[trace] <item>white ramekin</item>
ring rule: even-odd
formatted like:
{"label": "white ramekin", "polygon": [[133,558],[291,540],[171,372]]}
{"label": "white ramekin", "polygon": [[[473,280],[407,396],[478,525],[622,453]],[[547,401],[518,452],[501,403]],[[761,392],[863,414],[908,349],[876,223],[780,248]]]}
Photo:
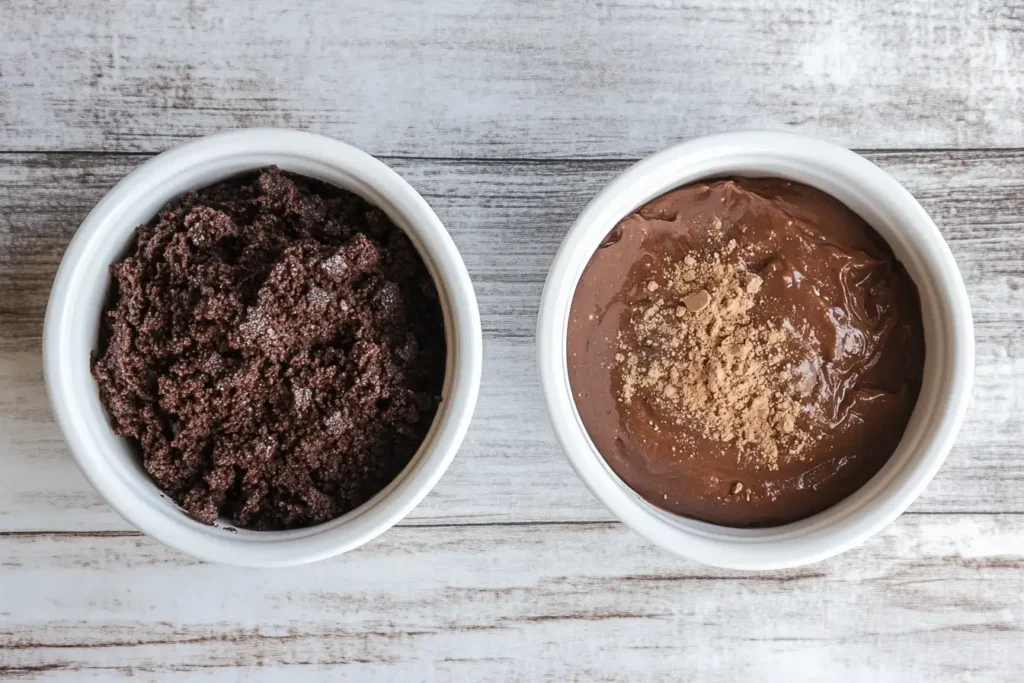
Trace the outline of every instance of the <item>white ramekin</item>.
{"label": "white ramekin", "polygon": [[[242,566],[288,566],[311,562],[346,552],[373,539],[407,515],[435,485],[450,464],[466,433],[477,399],[482,363],[482,334],[476,298],[466,267],[448,232],[424,199],[398,174],[370,155],[332,139],[297,131],[266,129],[247,129],[216,134],[165,152],[139,167],[117,184],[88,215],[67,249],[54,282],[45,318],[43,344],[45,381],[57,421],[82,471],[107,501],[132,524],[159,541],[201,559]],[[425,261],[441,296],[448,350],[443,399],[431,429],[411,462],[389,486],[353,512],[321,525],[293,531],[259,532],[236,529],[225,523],[210,527],[191,520],[151,482],[127,442],[113,434],[90,372],[90,353],[97,341],[99,322],[109,282],[108,265],[126,253],[136,227],[149,221],[167,201],[189,190],[200,188],[237,174],[273,164],[348,189],[382,209],[410,238]]]}
{"label": "white ramekin", "polygon": [[[676,554],[715,566],[739,569],[776,569],[817,562],[855,546],[888,525],[916,499],[941,466],[960,427],[969,401],[974,366],[974,336],[969,302],[959,270],[937,227],[916,200],[891,176],[851,150],[800,135],[772,132],[739,132],[701,138],[656,154],[627,169],[592,200],[569,230],[555,258],[543,292],[538,323],[538,362],[543,393],[557,439],[579,477],[616,517],[654,543]],[[814,186],[834,196],[864,218],[886,239],[917,285],[921,299],[926,343],[925,373],[920,398],[899,447],[881,471],[857,492],[833,507],[807,519],[768,529],[735,529],[687,519],[655,508],[625,485],[600,456],[584,428],[571,395],[566,361],[566,336],[570,305],[579,277],[600,242],[621,218],[666,191],[702,179],[730,175],[782,177]]]}

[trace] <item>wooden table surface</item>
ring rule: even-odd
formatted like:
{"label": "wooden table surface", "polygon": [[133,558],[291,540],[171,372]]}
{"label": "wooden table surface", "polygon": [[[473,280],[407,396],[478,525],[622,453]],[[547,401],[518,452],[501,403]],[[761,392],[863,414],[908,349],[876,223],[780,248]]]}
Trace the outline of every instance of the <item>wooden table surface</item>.
{"label": "wooden table surface", "polygon": [[[555,2],[448,0],[190,0],[1,0],[0,5],[0,678],[32,680],[371,680],[1020,681],[1024,667],[1024,60],[1024,0],[562,0]],[[139,534],[106,505],[80,475],[51,417],[42,382],[39,336],[48,290],[66,244],[88,211],[118,179],[157,151],[217,130],[255,124],[307,129],[345,140],[385,159],[424,195],[453,234],[475,282],[483,320],[485,364],[479,406],[466,442],[441,483],[404,522],[364,548],[317,565],[287,570],[237,570],[196,562]],[[774,128],[809,133],[858,149],[901,181],[936,219],[962,270],[975,314],[978,370],[972,408],[947,463],[912,509],[862,547],[820,564],[792,571],[744,573],[707,568],[661,552],[611,518],[573,475],[547,425],[534,369],[534,319],[545,273],[565,230],[590,197],[633,160],[695,135],[746,128]]]}

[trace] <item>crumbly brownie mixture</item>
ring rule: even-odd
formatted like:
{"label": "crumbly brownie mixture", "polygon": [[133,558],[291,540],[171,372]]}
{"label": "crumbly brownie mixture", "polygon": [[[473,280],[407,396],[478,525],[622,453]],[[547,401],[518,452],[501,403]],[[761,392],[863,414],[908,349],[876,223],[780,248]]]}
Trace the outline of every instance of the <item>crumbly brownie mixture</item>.
{"label": "crumbly brownie mixture", "polygon": [[271,168],[184,195],[165,207],[149,225],[139,227],[131,254],[111,267],[114,289],[91,368],[116,432],[138,443],[144,467],[154,481],[194,519],[211,525],[221,516],[244,528],[273,531],[322,523],[356,508],[386,486],[408,464],[428,430],[440,402],[446,352],[442,315],[435,285],[410,240],[379,210],[352,194],[314,180]]}

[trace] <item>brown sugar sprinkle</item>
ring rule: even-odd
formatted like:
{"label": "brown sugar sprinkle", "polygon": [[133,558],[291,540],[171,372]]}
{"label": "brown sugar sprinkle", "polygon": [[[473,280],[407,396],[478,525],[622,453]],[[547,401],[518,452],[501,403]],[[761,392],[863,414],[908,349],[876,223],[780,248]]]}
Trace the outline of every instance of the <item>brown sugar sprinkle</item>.
{"label": "brown sugar sprinkle", "polygon": [[755,321],[749,313],[757,304],[762,280],[736,259],[727,258],[737,249],[734,240],[714,252],[688,254],[681,262],[665,261],[657,299],[638,302],[630,310],[632,332],[620,335],[616,359],[621,370],[620,401],[628,404],[639,394],[679,425],[692,425],[708,439],[735,444],[743,457],[774,470],[781,456],[798,455],[809,444],[810,436],[799,429],[798,377],[792,372],[791,333],[781,327]]}

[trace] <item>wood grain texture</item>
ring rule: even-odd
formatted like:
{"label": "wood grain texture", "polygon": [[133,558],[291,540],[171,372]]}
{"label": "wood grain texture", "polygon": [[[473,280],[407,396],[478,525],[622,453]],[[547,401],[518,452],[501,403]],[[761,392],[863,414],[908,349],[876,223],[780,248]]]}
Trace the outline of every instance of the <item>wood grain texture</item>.
{"label": "wood grain texture", "polygon": [[533,2],[522,0],[435,0],[431,2],[362,0],[133,2],[129,0],[3,0],[0,7],[0,150],[157,151],[186,138],[228,127],[270,125],[309,129],[344,139],[377,154],[458,157],[637,157],[698,134],[744,128],[782,128],[818,135],[854,147],[1024,147],[1024,0],[937,2],[930,0],[636,0]]}
{"label": "wood grain texture", "polygon": [[[549,430],[536,377],[533,339],[536,310],[547,268],[567,227],[589,199],[627,163],[615,161],[551,162],[495,162],[393,159],[389,161],[424,194],[453,234],[476,285],[485,332],[484,369],[479,405],[465,444],[444,479],[408,519],[406,524],[601,521],[611,518],[574,476]],[[1024,151],[964,151],[876,153],[869,156],[900,179],[921,201],[942,228],[965,277],[976,320],[977,368],[973,407],[949,460],[912,510],[920,512],[1024,513],[1024,465],[1018,440],[1024,432],[1024,343],[1019,332],[1024,320]],[[129,528],[96,494],[76,469],[51,418],[41,378],[40,335],[48,288],[67,242],[86,213],[117,180],[145,158],[140,156],[61,154],[0,154],[0,456],[6,476],[0,491],[0,530],[116,530]]]}
{"label": "wood grain texture", "polygon": [[[0,0],[0,680],[401,681],[682,680],[734,683],[768,680],[864,682],[947,681],[1018,682],[1024,666],[1024,308],[1024,0],[581,0],[287,1]],[[474,280],[485,330],[484,371],[479,406],[463,448],[438,486],[403,524],[355,552],[309,567],[275,571],[235,570],[195,562],[133,531],[99,498],[76,468],[50,415],[42,382],[40,334],[49,287],[65,247],[91,206],[149,153],[218,129],[259,124],[299,128],[331,135],[383,156],[424,195],[453,234]],[[742,128],[793,129],[861,149],[914,193],[939,224],[964,274],[976,320],[977,370],[973,405],[949,461],[910,512],[859,549],[803,570],[743,574],[698,566],[663,553],[615,522],[577,480],[550,434],[536,379],[533,334],[543,279],[565,230],[590,198],[633,159],[695,135]]]}
{"label": "wood grain texture", "polygon": [[869,683],[948,680],[1007,681],[1024,666],[1024,531],[1018,518],[994,516],[906,515],[859,550],[810,568],[772,573],[737,573],[689,564],[654,549],[619,524],[539,525],[399,528],[342,558],[292,570],[235,571],[195,562],[134,533],[0,536],[0,584],[6,589],[2,610],[20,617],[16,623],[0,623],[0,677],[45,678],[58,681],[104,680],[134,676],[147,680],[400,680],[404,681],[677,680],[724,682],[783,680],[794,683],[826,680]]}

